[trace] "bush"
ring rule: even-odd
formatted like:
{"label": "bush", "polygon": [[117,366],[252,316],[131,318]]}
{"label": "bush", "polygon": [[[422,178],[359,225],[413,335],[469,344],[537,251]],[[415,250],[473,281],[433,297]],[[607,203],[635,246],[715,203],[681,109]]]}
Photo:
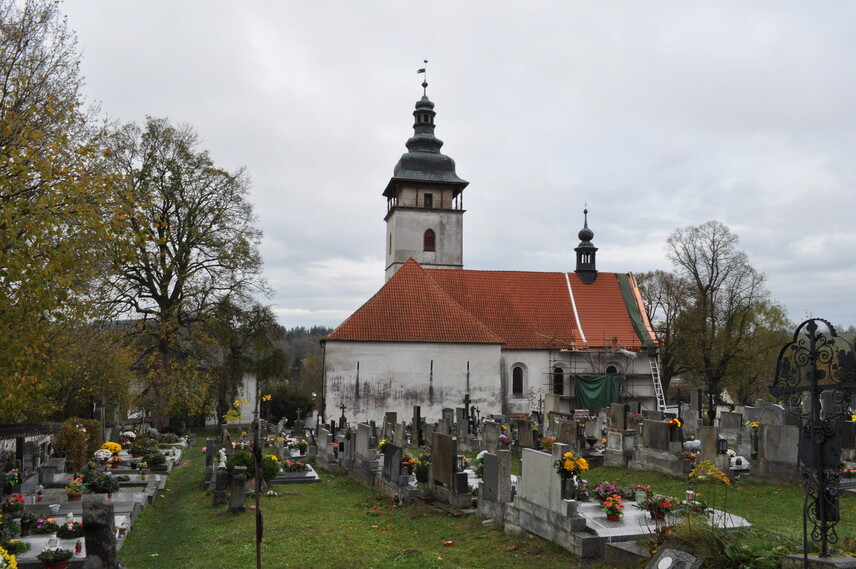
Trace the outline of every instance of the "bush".
{"label": "bush", "polygon": [[167,434],[171,434],[177,436],[175,437],[183,436],[185,433],[184,429],[181,426],[169,424],[161,428],[161,435]]}
{"label": "bush", "polygon": [[150,448],[142,454],[141,462],[146,462],[149,467],[156,465],[161,465],[166,463],[166,456],[161,452],[155,448]]}
{"label": "bush", "polygon": [[99,421],[76,418],[69,418],[61,424],[56,437],[57,448],[68,461],[73,471],[77,471],[85,465],[88,459],[101,445],[101,429]]}
{"label": "bush", "polygon": [[249,451],[241,450],[236,450],[227,460],[227,468],[230,479],[236,466],[242,466],[246,467],[247,480],[251,478],[255,475],[255,469],[253,456]]}
{"label": "bush", "polygon": [[268,482],[279,474],[280,470],[280,465],[276,455],[265,455],[262,459],[262,477]]}
{"label": "bush", "polygon": [[180,439],[177,434],[164,432],[158,436],[158,442],[165,444],[171,444],[178,443]]}

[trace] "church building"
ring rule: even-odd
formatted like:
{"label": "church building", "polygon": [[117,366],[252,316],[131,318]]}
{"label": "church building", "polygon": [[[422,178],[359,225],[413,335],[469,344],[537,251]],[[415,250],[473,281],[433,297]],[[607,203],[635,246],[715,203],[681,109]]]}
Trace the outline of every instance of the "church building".
{"label": "church building", "polygon": [[345,405],[350,420],[382,420],[384,411],[395,411],[402,418],[411,416],[413,406],[420,405],[423,418],[439,419],[444,408],[474,406],[480,415],[528,416],[532,411],[572,413],[576,409],[596,410],[618,401],[639,401],[643,408],[658,409],[665,404],[659,378],[656,341],[633,274],[598,272],[593,237],[585,210],[572,272],[543,272],[466,270],[463,264],[463,195],[468,182],[457,176],[454,160],[440,152],[443,142],[435,137],[434,106],[425,93],[414,109],[414,130],[386,188],[386,281],[379,291],[324,339],[324,416],[334,419]]}

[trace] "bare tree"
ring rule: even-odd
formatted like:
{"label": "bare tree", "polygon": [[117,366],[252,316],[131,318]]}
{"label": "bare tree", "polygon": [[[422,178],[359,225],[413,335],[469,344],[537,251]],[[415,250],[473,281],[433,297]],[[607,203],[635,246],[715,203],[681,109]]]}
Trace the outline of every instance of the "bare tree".
{"label": "bare tree", "polygon": [[764,285],[765,277],[751,266],[745,253],[737,249],[738,237],[719,221],[713,220],[697,226],[679,228],[667,239],[667,256],[674,264],[677,275],[688,282],[691,298],[688,307],[676,321],[677,333],[685,337],[688,348],[685,355],[686,365],[703,381],[711,404],[720,398],[724,380],[733,369],[753,331],[753,318],[759,306],[768,300],[769,294]]}
{"label": "bare tree", "polygon": [[660,270],[635,275],[638,283],[643,301],[658,339],[661,377],[664,392],[668,392],[668,388],[673,378],[689,370],[684,361],[682,351],[686,348],[682,337],[676,333],[678,319],[690,302],[691,294],[688,281],[672,273]]}

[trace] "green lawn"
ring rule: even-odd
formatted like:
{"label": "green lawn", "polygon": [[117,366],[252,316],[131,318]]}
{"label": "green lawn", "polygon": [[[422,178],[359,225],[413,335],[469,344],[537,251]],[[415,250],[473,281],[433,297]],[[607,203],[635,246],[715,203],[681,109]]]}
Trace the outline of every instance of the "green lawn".
{"label": "green lawn", "polygon": [[[261,499],[266,529],[262,549],[262,566],[268,569],[292,567],[344,569],[405,567],[412,569],[435,567],[452,568],[488,567],[492,569],[517,568],[578,567],[575,557],[548,542],[527,535],[511,536],[484,524],[478,516],[456,517],[420,504],[394,509],[390,500],[348,478],[322,472],[322,483],[274,487],[280,497]],[[205,459],[198,448],[189,451],[181,467],[174,469],[166,490],[141,514],[119,556],[132,569],[255,568],[255,512],[231,515],[225,506],[213,506],[211,494],[200,489]],[[785,534],[791,540],[801,538],[802,489],[798,485],[776,486],[750,482],[739,482],[727,492],[728,510],[763,528]],[[658,474],[602,467],[586,473],[591,486],[601,481],[648,484],[657,492],[682,497],[686,489],[686,481]],[[856,535],[856,497],[849,495],[842,497],[842,520],[837,526],[840,537]],[[709,501],[714,497],[712,483],[700,483],[695,486]],[[724,496],[721,484],[716,490],[716,502],[721,506]],[[375,505],[383,514],[376,518],[365,513]]]}
{"label": "green lawn", "polygon": [[[390,500],[348,478],[322,472],[322,482],[314,484],[275,486],[280,497],[261,499],[265,530],[262,552],[262,566],[266,569],[293,567],[342,569],[406,567],[412,569],[440,567],[447,568],[490,567],[494,569],[525,567],[529,569],[578,566],[575,557],[551,543],[526,535],[510,536],[493,527],[486,527],[476,515],[457,518],[430,507],[415,505],[394,510]],[[255,514],[251,511],[232,516],[225,506],[212,506],[212,495],[200,490],[205,460],[198,448],[188,452],[186,463],[174,470],[167,487],[152,506],[147,507],[134,526],[119,556],[132,569],[226,569],[255,567]],[[384,513],[376,518],[365,513],[375,505]]]}

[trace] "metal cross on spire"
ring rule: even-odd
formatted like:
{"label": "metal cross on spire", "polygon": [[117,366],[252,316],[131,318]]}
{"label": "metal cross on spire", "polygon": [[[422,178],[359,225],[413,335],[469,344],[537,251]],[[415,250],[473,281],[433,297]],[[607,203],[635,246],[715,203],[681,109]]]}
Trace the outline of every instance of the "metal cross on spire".
{"label": "metal cross on spire", "polygon": [[427,78],[427,65],[428,61],[426,58],[424,61],[425,67],[421,68],[417,71],[417,74],[424,74],[423,83],[422,81],[423,91],[423,96],[427,96],[427,85],[428,87]]}

